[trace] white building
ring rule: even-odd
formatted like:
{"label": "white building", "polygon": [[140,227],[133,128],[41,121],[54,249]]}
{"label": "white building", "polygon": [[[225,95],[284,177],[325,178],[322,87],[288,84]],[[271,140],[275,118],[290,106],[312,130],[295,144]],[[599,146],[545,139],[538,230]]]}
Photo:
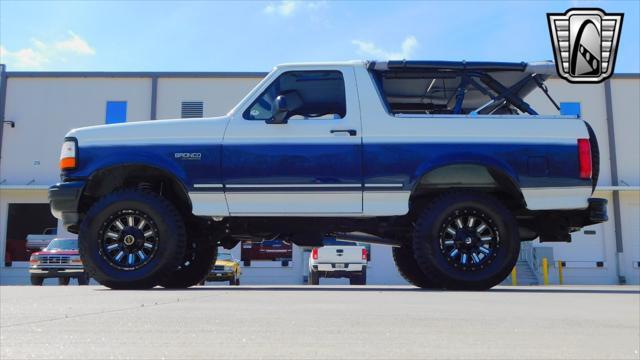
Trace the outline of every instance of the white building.
{"label": "white building", "polygon": [[[63,228],[48,212],[47,187],[59,180],[58,160],[59,150],[64,136],[71,128],[121,121],[143,121],[194,116],[221,116],[234,106],[266,73],[214,72],[199,73],[55,72],[8,72],[0,66],[0,205],[0,259],[5,259],[0,268],[0,284],[28,283],[24,247],[26,233],[40,232],[49,227]],[[551,94],[558,102],[580,102],[583,116],[593,127],[600,143],[601,159],[600,178],[596,196],[609,199],[609,222],[586,228],[574,235],[572,243],[525,243],[522,253],[522,269],[530,268],[538,271],[541,256],[564,262],[564,283],[615,284],[621,282],[639,284],[640,278],[640,74],[618,74],[608,81],[593,85],[572,85],[558,78],[546,81]],[[243,269],[243,283],[263,283],[268,284],[303,283],[307,255],[294,245],[292,259],[288,263],[261,261],[254,261]],[[395,269],[388,247],[372,246],[372,258],[368,274],[368,284],[400,284],[404,282]],[[551,114],[557,112],[539,90],[526,98],[538,112]],[[550,269],[553,281],[557,281],[557,266]],[[232,252],[240,259],[240,245]]]}

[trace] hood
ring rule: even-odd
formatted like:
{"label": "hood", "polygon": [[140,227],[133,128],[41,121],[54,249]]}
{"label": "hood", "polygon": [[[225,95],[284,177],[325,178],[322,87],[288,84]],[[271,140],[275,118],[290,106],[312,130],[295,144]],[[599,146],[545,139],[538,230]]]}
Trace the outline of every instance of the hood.
{"label": "hood", "polygon": [[224,260],[216,260],[215,265],[222,266],[234,266],[236,263],[232,261]]}
{"label": "hood", "polygon": [[159,120],[144,121],[86,127],[71,130],[66,136],[76,138],[79,146],[96,146],[150,144],[165,144],[169,143],[186,144],[219,143],[222,139],[223,133],[229,118],[225,117],[189,119]]}
{"label": "hood", "polygon": [[79,255],[79,251],[77,250],[44,250],[37,252],[31,254],[33,255]]}

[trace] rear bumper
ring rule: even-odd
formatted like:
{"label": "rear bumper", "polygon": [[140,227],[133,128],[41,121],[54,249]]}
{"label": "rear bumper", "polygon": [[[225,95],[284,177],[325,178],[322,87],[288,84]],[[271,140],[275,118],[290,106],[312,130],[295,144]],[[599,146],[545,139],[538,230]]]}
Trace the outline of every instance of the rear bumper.
{"label": "rear bumper", "polygon": [[78,205],[82,191],[85,185],[85,181],[75,181],[71,182],[58,183],[50,187],[48,195],[51,209],[53,216],[63,221],[65,228],[72,233],[77,233],[77,227],[81,220],[80,215],[78,212]]}
{"label": "rear bumper", "polygon": [[528,212],[518,219],[521,230],[521,238],[524,240],[532,240],[539,236],[541,242],[570,242],[571,238],[570,233],[578,231],[584,227],[608,221],[607,204],[607,199],[595,198],[590,198],[588,201],[588,207],[584,209],[564,210],[552,210]]}
{"label": "rear bumper", "polygon": [[600,223],[608,221],[607,205],[608,201],[607,199],[597,198],[589,198],[589,207],[587,208],[588,214],[588,219],[589,225]]}
{"label": "rear bumper", "polygon": [[366,269],[366,264],[352,263],[337,264],[335,263],[321,263],[317,264],[312,264],[313,270],[317,271],[330,272],[334,271],[345,272],[361,272],[365,267]]}
{"label": "rear bumper", "polygon": [[357,271],[351,271],[339,270],[327,271],[317,270],[317,272],[321,278],[353,278],[358,276],[362,276],[365,273],[366,267],[363,267],[361,270]]}

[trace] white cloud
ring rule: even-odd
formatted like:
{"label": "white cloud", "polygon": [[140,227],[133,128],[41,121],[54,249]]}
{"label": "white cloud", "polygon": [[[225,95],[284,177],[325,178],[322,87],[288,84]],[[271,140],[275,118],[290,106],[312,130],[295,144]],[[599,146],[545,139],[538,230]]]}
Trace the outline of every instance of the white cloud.
{"label": "white cloud", "polygon": [[290,1],[282,1],[277,4],[271,3],[266,6],[264,10],[267,14],[278,14],[284,16],[288,16],[292,14],[296,9],[298,7],[298,3],[295,1]]}
{"label": "white cloud", "polygon": [[285,0],[275,3],[270,3],[264,8],[264,12],[271,15],[279,15],[287,17],[293,14],[299,10],[304,9],[310,11],[315,11],[322,8],[326,5],[326,1],[304,1]]}
{"label": "white cloud", "polygon": [[48,44],[38,39],[31,39],[31,46],[17,50],[11,51],[0,45],[0,63],[7,64],[8,67],[27,68],[40,68],[49,63],[54,62],[66,62],[68,56],[72,55],[87,56],[95,55],[95,51],[84,39],[69,30],[67,38]]}
{"label": "white cloud", "polygon": [[0,46],[0,63],[4,63],[9,66],[24,67],[33,67],[35,68],[40,67],[49,62],[49,60],[43,53],[38,51],[31,48],[27,48],[14,51],[9,51],[3,47]]}
{"label": "white cloud", "polygon": [[352,44],[356,45],[359,53],[365,55],[374,57],[376,59],[385,60],[396,59],[394,60],[409,59],[413,55],[414,51],[419,45],[415,36],[407,36],[401,44],[399,52],[388,51],[377,46],[375,43],[361,40],[352,40]]}
{"label": "white cloud", "polygon": [[68,39],[60,41],[55,43],[54,46],[57,50],[64,52],[68,51],[69,52],[78,54],[83,55],[94,55],[95,51],[86,41],[71,31],[68,32],[70,37]]}

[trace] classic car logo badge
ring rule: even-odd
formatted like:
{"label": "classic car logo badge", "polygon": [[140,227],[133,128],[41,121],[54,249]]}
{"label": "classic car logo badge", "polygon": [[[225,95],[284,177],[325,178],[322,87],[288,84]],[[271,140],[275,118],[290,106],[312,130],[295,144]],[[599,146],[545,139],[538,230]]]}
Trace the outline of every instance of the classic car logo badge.
{"label": "classic car logo badge", "polygon": [[624,14],[620,13],[607,14],[602,9],[572,8],[563,13],[548,13],[547,17],[552,43],[554,50],[556,67],[559,76],[572,83],[598,83],[610,77],[613,73]]}

